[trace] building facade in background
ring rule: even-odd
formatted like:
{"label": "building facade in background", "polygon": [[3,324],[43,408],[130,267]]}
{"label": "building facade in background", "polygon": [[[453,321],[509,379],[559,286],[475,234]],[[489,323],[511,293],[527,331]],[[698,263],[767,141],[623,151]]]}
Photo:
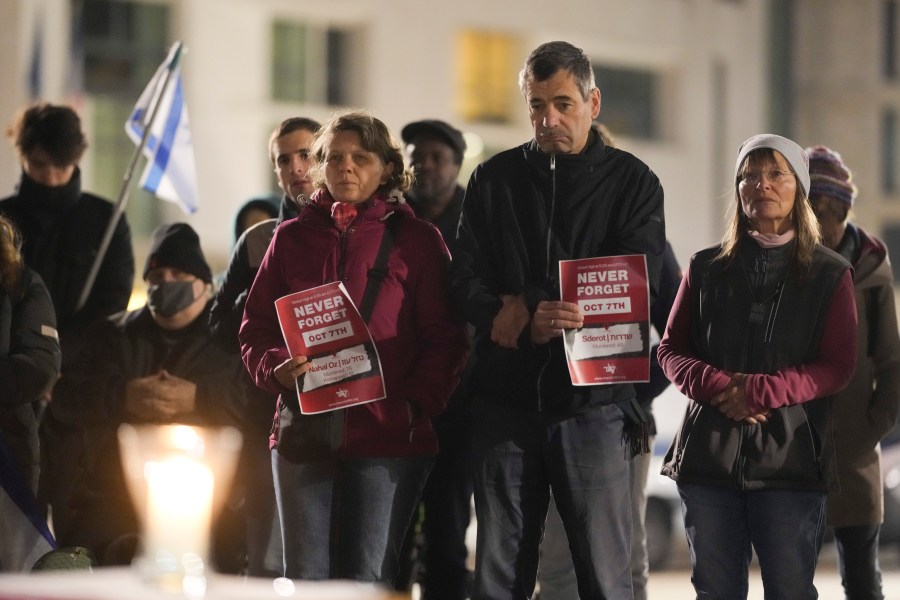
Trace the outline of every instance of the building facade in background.
{"label": "building facade in background", "polygon": [[[283,0],[1,0],[0,5],[0,76],[7,86],[0,98],[0,118],[7,119],[33,95],[50,101],[75,103],[82,115],[92,143],[82,163],[86,188],[114,199],[133,148],[122,127],[139,94],[175,39],[186,43],[183,72],[199,181],[200,209],[191,217],[133,187],[128,208],[139,260],[150,232],[162,221],[187,220],[199,233],[212,264],[219,270],[226,264],[235,211],[247,198],[273,189],[275,181],[266,152],[267,134],[286,116],[305,115],[324,121],[335,108],[349,106],[371,110],[397,132],[407,122],[424,118],[442,118],[466,132],[470,149],[461,176],[464,180],[475,164],[499,150],[527,140],[530,130],[516,78],[528,51],[544,41],[563,38],[585,49],[594,63],[602,98],[600,118],[612,131],[621,147],[635,153],[654,169],[665,187],[668,234],[681,262],[719,237],[737,144],[753,133],[769,131],[795,138],[802,146],[821,142],[839,150],[858,174],[860,222],[900,246],[900,172],[895,167],[900,158],[900,98],[896,0],[753,0],[568,0],[557,8],[534,0],[495,2],[463,0],[441,5],[439,18],[432,3],[408,0],[333,0],[324,4]],[[0,190],[11,191],[20,174],[11,145],[0,144]],[[793,43],[773,45],[769,40],[782,38],[786,27]]]}
{"label": "building facade in background", "polygon": [[895,282],[900,274],[900,2],[893,0],[835,1],[798,0],[784,3],[793,10],[794,42],[791,79],[793,110],[792,133],[801,145],[823,144],[841,153],[846,164],[853,165],[854,181],[860,191],[854,207],[854,220],[883,239],[889,247]]}

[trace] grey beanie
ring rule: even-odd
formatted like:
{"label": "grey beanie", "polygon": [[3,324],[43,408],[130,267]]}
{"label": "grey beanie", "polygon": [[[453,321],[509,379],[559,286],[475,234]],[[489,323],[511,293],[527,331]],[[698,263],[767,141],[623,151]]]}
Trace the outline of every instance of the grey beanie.
{"label": "grey beanie", "polygon": [[758,134],[744,141],[740,147],[735,166],[735,181],[739,176],[741,167],[748,154],[754,150],[764,148],[775,150],[783,156],[796,174],[804,195],[808,197],[810,188],[809,159],[803,148],[791,140],[775,134]]}

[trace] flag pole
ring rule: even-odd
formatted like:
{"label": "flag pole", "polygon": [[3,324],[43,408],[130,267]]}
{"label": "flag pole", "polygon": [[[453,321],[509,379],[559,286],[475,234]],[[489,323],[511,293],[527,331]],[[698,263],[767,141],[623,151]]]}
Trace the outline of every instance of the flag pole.
{"label": "flag pole", "polygon": [[183,43],[177,40],[174,45],[174,51],[166,71],[162,86],[150,111],[143,125],[143,131],[140,142],[135,148],[123,177],[122,184],[115,205],[114,211],[106,228],[95,258],[83,287],[76,307],[76,311],[80,310],[86,303],[110,244],[119,220],[124,213],[128,198],[131,179],[137,163],[150,136],[153,123],[159,107],[172,80],[172,76],[180,61]]}

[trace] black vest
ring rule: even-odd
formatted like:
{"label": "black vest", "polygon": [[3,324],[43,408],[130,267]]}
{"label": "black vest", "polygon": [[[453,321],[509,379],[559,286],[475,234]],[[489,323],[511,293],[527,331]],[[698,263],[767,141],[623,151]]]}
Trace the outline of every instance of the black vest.
{"label": "black vest", "polygon": [[[790,267],[794,243],[764,251],[748,238],[738,256],[729,262],[712,260],[719,248],[704,249],[692,258],[692,349],[703,362],[731,372],[772,374],[785,367],[807,363],[817,358],[818,348],[833,294],[849,264],[836,253],[819,246],[809,268],[800,272]],[[696,483],[745,489],[787,489],[817,491],[837,488],[834,474],[830,398],[821,398],[771,411],[767,422],[759,425],[738,424],[724,417],[717,408],[691,402],[665,462],[664,472],[682,483]],[[766,266],[756,263],[757,259],[768,259]]]}

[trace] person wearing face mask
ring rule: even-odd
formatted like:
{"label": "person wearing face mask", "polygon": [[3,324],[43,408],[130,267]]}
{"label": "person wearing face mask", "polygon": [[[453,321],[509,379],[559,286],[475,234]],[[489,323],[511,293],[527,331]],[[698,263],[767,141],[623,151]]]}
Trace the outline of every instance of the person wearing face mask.
{"label": "person wearing face mask", "polygon": [[[69,366],[81,353],[84,333],[90,325],[126,308],[132,291],[135,268],[130,228],[124,214],[118,222],[90,293],[83,306],[78,306],[81,292],[114,209],[112,202],[82,190],[82,177],[79,164],[88,144],[78,114],[68,106],[39,103],[27,107],[18,114],[6,132],[15,147],[23,171],[15,193],[0,200],[0,212],[12,221],[24,240],[21,251],[26,265],[41,275],[54,305],[62,354],[62,377],[66,376]],[[55,528],[64,528],[69,520],[66,506],[71,489],[72,473],[79,472],[84,443],[76,416],[62,402],[52,402],[53,389],[43,394],[39,404],[41,451],[41,471],[38,497],[41,506],[49,507]]]}
{"label": "person wearing face mask", "polygon": [[[240,425],[244,408],[240,360],[214,342],[208,328],[212,275],[194,230],[185,223],[163,224],[155,230],[143,274],[148,287],[148,303],[139,309],[119,313],[100,323],[88,333],[87,347],[72,374],[60,382],[59,393],[80,409],[88,433],[89,447],[87,474],[76,483],[71,504],[74,516],[71,526],[57,535],[61,544],[91,548],[101,564],[127,564],[132,557],[138,526],[122,475],[116,433],[120,423],[179,423],[203,425]],[[221,571],[240,569],[243,552],[220,537],[214,544],[214,558]],[[226,510],[216,526],[220,535],[235,530],[237,517]]]}

